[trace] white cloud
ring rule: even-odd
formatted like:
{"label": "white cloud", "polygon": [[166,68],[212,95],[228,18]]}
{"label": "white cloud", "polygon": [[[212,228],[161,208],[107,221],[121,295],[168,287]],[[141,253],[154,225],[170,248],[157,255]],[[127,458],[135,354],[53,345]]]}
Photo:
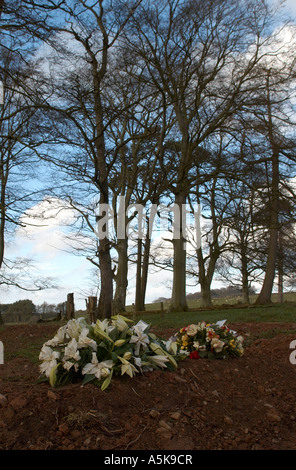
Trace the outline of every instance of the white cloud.
{"label": "white cloud", "polygon": [[8,259],[25,258],[33,260],[34,266],[34,273],[40,273],[40,277],[48,277],[53,278],[58,288],[44,290],[33,293],[17,290],[13,288],[6,289],[4,303],[13,302],[20,299],[29,298],[37,305],[45,301],[49,303],[57,303],[65,301],[69,292],[74,292],[78,302],[77,308],[85,308],[84,299],[80,299],[80,290],[89,273],[90,263],[85,258],[76,256],[70,252],[66,237],[69,226],[75,221],[75,212],[66,202],[55,198],[48,198],[28,210],[21,218],[22,225],[16,231],[13,241],[7,244],[6,255]]}
{"label": "white cloud", "polygon": [[16,233],[16,241],[20,249],[22,246],[22,251],[26,250],[28,256],[38,257],[41,256],[44,261],[56,258],[58,250],[64,250],[67,248],[65,238],[66,227],[71,225],[75,220],[75,212],[72,208],[68,206],[66,202],[55,198],[48,198],[28,210],[20,219],[21,224]]}

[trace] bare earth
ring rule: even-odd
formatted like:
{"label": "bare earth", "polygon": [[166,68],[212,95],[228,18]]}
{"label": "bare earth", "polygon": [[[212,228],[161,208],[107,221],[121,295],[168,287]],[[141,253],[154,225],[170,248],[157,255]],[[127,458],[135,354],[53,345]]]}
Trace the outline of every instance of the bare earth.
{"label": "bare earth", "polygon": [[[38,383],[39,372],[38,364],[21,355],[21,349],[30,345],[36,352],[46,340],[52,338],[57,329],[55,324],[46,324],[8,326],[0,334],[0,339],[4,345],[4,364],[0,366],[0,394],[7,398],[0,401],[0,450],[122,450],[164,450],[168,451],[189,450],[296,450],[296,366],[290,363],[290,342],[296,338],[296,324],[279,323],[245,324],[228,325],[245,337],[245,352],[244,357],[230,360],[188,359],[181,362],[177,371],[155,371],[132,379],[127,376],[113,378],[109,389],[103,392],[90,384],[84,386],[80,383],[53,390],[48,383]],[[164,338],[168,338],[175,330],[154,331]]]}

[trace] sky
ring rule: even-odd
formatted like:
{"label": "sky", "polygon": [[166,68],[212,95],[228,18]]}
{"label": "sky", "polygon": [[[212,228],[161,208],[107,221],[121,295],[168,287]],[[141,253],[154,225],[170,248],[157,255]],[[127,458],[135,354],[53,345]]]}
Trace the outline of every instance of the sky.
{"label": "sky", "polygon": [[[77,256],[69,251],[69,246],[65,236],[67,232],[67,225],[71,224],[74,215],[68,209],[57,211],[44,201],[30,209],[37,214],[46,212],[47,218],[39,221],[36,226],[27,225],[26,229],[19,228],[16,232],[14,239],[9,242],[6,247],[6,254],[7,258],[20,256],[29,258],[34,261],[34,267],[37,273],[53,278],[55,288],[48,289],[35,292],[30,292],[10,287],[0,287],[0,303],[11,303],[17,300],[26,299],[31,299],[35,305],[40,305],[44,302],[56,304],[66,301],[68,293],[74,293],[74,300],[76,310],[85,308],[85,300],[88,295],[97,295],[93,287],[98,284],[97,279],[90,262],[82,256]],[[147,304],[160,297],[171,297],[172,276],[170,272],[161,270],[149,276],[146,300]],[[127,298],[127,304],[132,304],[134,300],[134,287],[135,273],[132,267],[129,276],[129,282]],[[291,17],[296,19],[296,0],[286,0],[286,10]],[[195,292],[200,289],[196,286],[188,287],[188,292]],[[221,283],[215,282],[212,287],[222,287]]]}
{"label": "sky", "polygon": [[[52,199],[42,201],[30,209],[34,215],[34,225],[29,217],[23,216],[21,222],[27,226],[17,228],[14,239],[7,244],[6,251],[7,258],[19,256],[33,260],[35,270],[40,271],[40,276],[47,275],[53,278],[54,288],[33,292],[23,291],[13,288],[0,290],[1,303],[10,303],[22,299],[31,299],[35,305],[40,305],[44,302],[57,304],[66,300],[68,293],[74,293],[75,309],[85,309],[85,300],[88,295],[97,295],[95,288],[98,283],[96,275],[90,262],[82,256],[75,256],[69,246],[68,232],[67,227],[71,225],[75,219],[75,215],[63,201]],[[172,283],[172,272],[154,269],[154,273],[149,276],[146,302],[149,303],[160,297],[170,297],[170,291]],[[135,300],[134,284],[135,278],[135,267],[131,266],[129,273],[129,282],[127,300],[127,304],[132,304]],[[162,236],[168,237],[168,234],[155,229],[153,238],[156,245]],[[191,292],[198,290],[196,287],[189,290]],[[40,214],[40,219],[36,218],[36,214]]]}
{"label": "sky", "polygon": [[295,15],[296,17],[296,4],[295,0],[287,0],[286,3],[286,7],[287,11],[293,15],[293,16]]}

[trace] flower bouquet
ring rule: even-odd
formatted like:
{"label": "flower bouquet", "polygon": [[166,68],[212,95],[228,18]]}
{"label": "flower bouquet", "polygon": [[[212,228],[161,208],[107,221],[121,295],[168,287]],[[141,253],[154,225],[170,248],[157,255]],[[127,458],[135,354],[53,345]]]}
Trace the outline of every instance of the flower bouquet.
{"label": "flower bouquet", "polygon": [[110,384],[113,374],[126,374],[132,378],[136,373],[157,369],[177,368],[176,356],[177,346],[174,341],[164,341],[150,332],[150,326],[141,320],[136,324],[131,320],[119,314],[103,321],[99,320],[94,324],[89,325],[83,317],[76,319],[69,320],[66,325],[59,328],[55,336],[44,344],[39,354],[41,378],[48,380],[51,386],[56,387],[82,379],[84,384],[92,382],[105,390]]}
{"label": "flower bouquet", "polygon": [[242,356],[244,351],[243,348],[243,337],[237,335],[237,333],[229,329],[225,324],[225,320],[224,320],[215,324],[208,324],[205,322],[201,322],[184,327],[179,330],[172,339],[176,344],[178,348],[178,354],[181,355],[183,354],[188,355],[193,359],[204,358],[221,358]]}

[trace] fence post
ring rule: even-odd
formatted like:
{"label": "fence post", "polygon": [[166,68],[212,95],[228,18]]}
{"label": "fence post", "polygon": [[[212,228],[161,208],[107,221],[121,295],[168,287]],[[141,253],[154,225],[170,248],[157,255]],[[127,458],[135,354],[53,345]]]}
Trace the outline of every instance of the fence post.
{"label": "fence post", "polygon": [[163,302],[161,302],[161,318],[165,317],[164,316],[164,313]]}
{"label": "fence post", "polygon": [[97,297],[93,296],[89,296],[88,299],[88,301],[86,301],[87,310],[90,320],[91,323],[95,323],[97,319]]}
{"label": "fence post", "polygon": [[74,295],[73,293],[69,293],[67,296],[66,311],[66,319],[68,320],[73,319],[75,315],[74,314]]}

